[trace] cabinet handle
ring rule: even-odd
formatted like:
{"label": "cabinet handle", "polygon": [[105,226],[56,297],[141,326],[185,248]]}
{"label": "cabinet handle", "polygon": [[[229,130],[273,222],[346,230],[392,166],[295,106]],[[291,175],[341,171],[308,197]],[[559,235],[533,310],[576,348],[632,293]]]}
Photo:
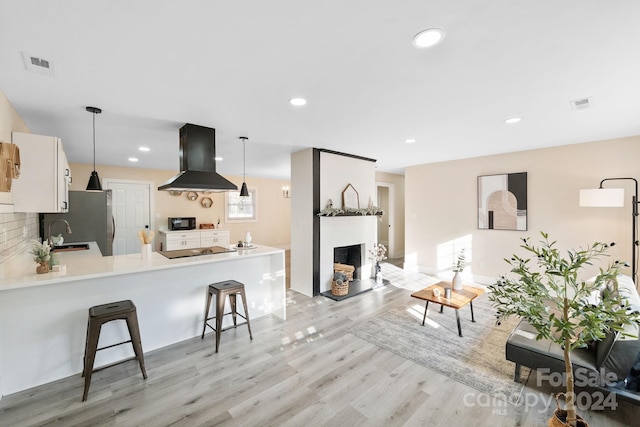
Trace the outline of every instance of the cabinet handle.
{"label": "cabinet handle", "polygon": [[67,202],[65,201],[61,202],[63,203],[63,209],[65,209],[66,211],[67,207]]}

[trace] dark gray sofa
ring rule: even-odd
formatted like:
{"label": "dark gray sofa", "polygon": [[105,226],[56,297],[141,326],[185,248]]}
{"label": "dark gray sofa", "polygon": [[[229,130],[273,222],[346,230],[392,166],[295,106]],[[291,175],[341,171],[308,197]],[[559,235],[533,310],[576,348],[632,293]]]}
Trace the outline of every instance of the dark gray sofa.
{"label": "dark gray sofa", "polygon": [[[624,334],[612,333],[603,340],[596,342],[588,348],[580,348],[572,351],[572,359],[574,371],[579,368],[584,368],[596,375],[601,374],[615,374],[615,378],[622,380],[626,377],[640,352],[640,326],[636,324],[626,326]],[[518,325],[511,333],[506,344],[506,359],[515,363],[514,381],[520,382],[520,374],[521,366],[525,366],[536,370],[546,368],[553,372],[563,373],[565,371],[563,350],[560,346],[548,340],[536,340],[536,331],[529,323],[523,320]],[[627,308],[634,311],[640,310],[640,298],[631,277],[620,275],[618,279],[618,290],[627,300]]]}

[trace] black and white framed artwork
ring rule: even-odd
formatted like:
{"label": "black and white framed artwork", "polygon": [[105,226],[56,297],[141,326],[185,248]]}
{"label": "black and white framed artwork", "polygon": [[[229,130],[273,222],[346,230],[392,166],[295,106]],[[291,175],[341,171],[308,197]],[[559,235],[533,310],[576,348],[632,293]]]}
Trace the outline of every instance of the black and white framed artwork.
{"label": "black and white framed artwork", "polygon": [[484,229],[527,231],[527,172],[515,173],[478,176],[478,229]]}

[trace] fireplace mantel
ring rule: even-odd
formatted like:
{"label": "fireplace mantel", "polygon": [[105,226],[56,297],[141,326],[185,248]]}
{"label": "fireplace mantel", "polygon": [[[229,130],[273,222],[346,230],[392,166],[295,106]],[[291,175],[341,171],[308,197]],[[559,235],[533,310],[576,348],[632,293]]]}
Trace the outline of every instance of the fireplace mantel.
{"label": "fireplace mantel", "polygon": [[329,218],[333,217],[362,216],[362,217],[371,216],[382,216],[384,212],[380,212],[372,214],[362,214],[354,212],[345,212],[343,213],[329,214],[325,214],[319,213],[316,215],[323,217]]}
{"label": "fireplace mantel", "polygon": [[345,207],[341,208],[327,207],[319,211],[316,215],[320,217],[348,216],[380,216],[384,214],[384,211],[380,208],[376,206],[372,206],[365,208],[353,208]]}

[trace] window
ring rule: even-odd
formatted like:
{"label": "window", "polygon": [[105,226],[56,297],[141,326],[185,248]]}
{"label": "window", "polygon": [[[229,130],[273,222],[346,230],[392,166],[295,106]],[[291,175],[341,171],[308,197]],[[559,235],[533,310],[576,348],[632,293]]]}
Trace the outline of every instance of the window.
{"label": "window", "polygon": [[240,197],[240,191],[233,191],[225,192],[225,218],[226,222],[252,222],[257,220],[257,190],[254,188],[249,188],[249,197]]}

